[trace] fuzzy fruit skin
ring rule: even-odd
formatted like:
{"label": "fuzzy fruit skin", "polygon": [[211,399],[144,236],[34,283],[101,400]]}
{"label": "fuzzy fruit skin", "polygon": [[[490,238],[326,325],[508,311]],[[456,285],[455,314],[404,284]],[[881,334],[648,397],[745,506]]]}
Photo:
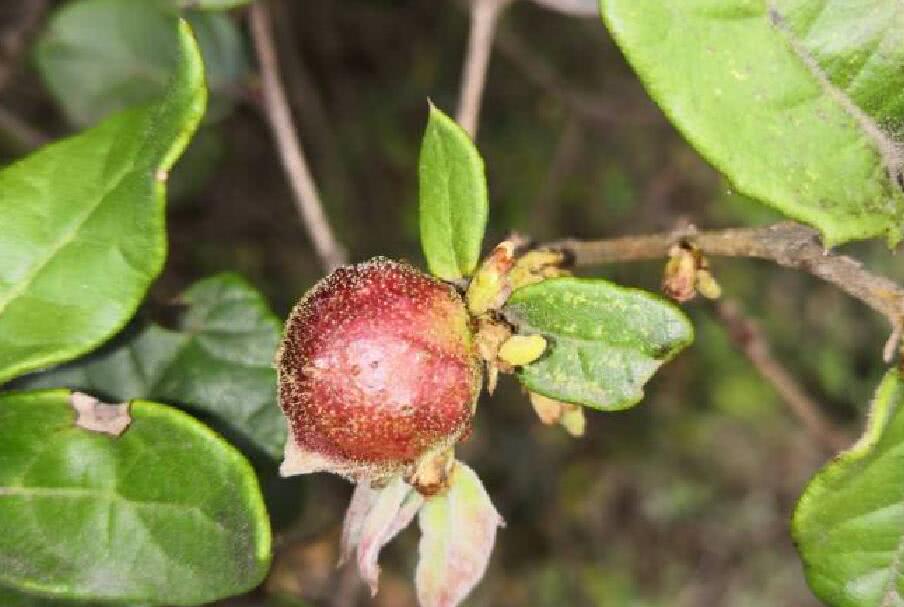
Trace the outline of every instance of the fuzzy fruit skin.
{"label": "fuzzy fruit skin", "polygon": [[289,422],[296,447],[329,462],[323,469],[357,479],[378,477],[401,470],[428,452],[453,445],[469,427],[481,381],[480,364],[465,305],[456,290],[406,264],[378,257],[365,263],[340,268],[314,286],[298,303],[288,319],[283,344],[277,356],[280,404]]}

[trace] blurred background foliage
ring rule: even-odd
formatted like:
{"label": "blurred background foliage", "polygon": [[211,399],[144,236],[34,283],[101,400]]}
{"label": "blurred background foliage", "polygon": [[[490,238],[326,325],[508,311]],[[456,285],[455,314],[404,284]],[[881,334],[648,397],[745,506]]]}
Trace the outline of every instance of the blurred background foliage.
{"label": "blurred background foliage", "polygon": [[[685,306],[697,329],[696,344],[657,374],[640,406],[622,413],[589,413],[586,437],[572,441],[561,429],[542,427],[514,382],[506,382],[493,398],[483,396],[473,434],[460,455],[478,471],[506,521],[487,576],[467,604],[476,606],[814,606],[788,533],[789,515],[806,480],[829,456],[735,347],[711,304],[697,300]],[[670,229],[682,221],[708,228],[769,223],[781,219],[764,207],[739,196],[684,142],[646,95],[598,19],[566,16],[524,1],[515,3],[502,21],[490,69],[477,143],[486,160],[492,203],[487,248],[514,229],[541,240],[569,236],[599,238]],[[356,260],[382,254],[421,263],[417,229],[416,164],[428,99],[450,112],[455,108],[468,24],[466,8],[453,0],[279,0],[272,3],[281,65],[305,149],[337,232]],[[168,215],[170,250],[165,271],[151,292],[143,317],[167,326],[177,294],[199,279],[222,271],[237,272],[263,292],[280,319],[322,273],[299,221],[261,110],[261,97],[242,10],[225,13],[187,11],[204,50],[213,95],[208,118],[172,177]],[[152,97],[164,83],[175,40],[161,24],[179,3],[148,0],[28,0],[0,5],[0,162],[9,163],[32,149],[95,122],[110,111]],[[852,437],[858,434],[868,400],[883,371],[881,349],[888,332],[881,318],[838,291],[806,275],[750,260],[710,260],[726,294],[762,324],[776,358],[792,372],[830,418]],[[275,478],[275,460],[252,452],[276,525],[276,560],[265,586],[231,605],[415,605],[411,575],[416,557],[417,531],[410,529],[386,551],[379,595],[371,602],[351,567],[336,571],[339,526],[352,486],[324,475],[287,480]],[[658,290],[661,262],[601,267],[591,272],[628,285]],[[878,272],[904,281],[904,268],[880,242],[844,247]]]}

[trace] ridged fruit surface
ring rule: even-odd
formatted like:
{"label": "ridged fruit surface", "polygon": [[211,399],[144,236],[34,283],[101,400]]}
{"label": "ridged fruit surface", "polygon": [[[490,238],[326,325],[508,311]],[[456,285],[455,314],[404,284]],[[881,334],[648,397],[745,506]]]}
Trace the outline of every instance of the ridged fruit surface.
{"label": "ridged fruit surface", "polygon": [[391,472],[412,463],[429,451],[454,444],[469,427],[481,381],[479,360],[464,302],[453,288],[404,263],[380,258],[339,269],[313,287],[296,306],[287,322],[284,340],[277,358],[280,404],[289,422],[294,447],[306,457],[327,462],[318,468],[357,478]]}

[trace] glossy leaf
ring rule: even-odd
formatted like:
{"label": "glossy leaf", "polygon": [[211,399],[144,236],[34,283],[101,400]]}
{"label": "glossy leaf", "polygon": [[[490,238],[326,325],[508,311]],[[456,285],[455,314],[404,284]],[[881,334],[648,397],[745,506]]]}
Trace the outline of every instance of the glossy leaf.
{"label": "glossy leaf", "polygon": [[804,562],[807,579],[815,594],[831,607],[880,607],[904,604],[904,467],[901,462],[904,451],[904,379],[898,370],[887,372],[875,395],[866,431],[859,441],[816,474],[804,491],[794,514],[792,529],[796,544]]}
{"label": "glossy leaf", "polygon": [[492,552],[498,527],[503,525],[503,520],[496,510],[477,475],[467,465],[457,462],[450,487],[446,493],[427,499],[419,513],[419,524],[422,534],[419,546],[419,558],[416,573],[416,584],[420,607],[454,607],[462,602],[483,576]]}
{"label": "glossy leaf", "polygon": [[904,220],[904,196],[901,191],[903,158],[895,142],[904,114],[904,34],[897,0],[779,0],[769,3],[749,0],[600,0],[605,23],[654,98],[693,145],[731,180],[736,189],[820,230],[829,246],[853,239],[884,235],[897,243]]}
{"label": "glossy leaf", "polygon": [[505,314],[521,334],[542,334],[547,340],[547,350],[539,360],[519,368],[516,376],[530,390],[554,399],[606,410],[624,409],[638,402],[643,396],[642,388],[657,369],[690,343],[693,337],[692,327],[682,312],[671,304],[647,292],[620,287],[603,280],[571,278],[557,278],[521,288],[514,292],[504,309]]}
{"label": "glossy leaf", "polygon": [[451,119],[431,104],[429,118],[420,153],[419,166],[420,229],[422,245],[429,270],[440,278],[451,281],[470,275],[477,265],[488,216],[488,198],[483,161],[467,134]]}
{"label": "glossy leaf", "polygon": [[[65,4],[52,15],[36,49],[37,66],[45,83],[72,123],[83,126],[94,124],[111,113],[155,98],[163,94],[171,77],[178,69],[180,53],[175,24],[179,14],[172,5],[161,0],[77,0]],[[203,58],[212,102],[207,120],[221,118],[231,110],[234,91],[250,70],[245,44],[237,28],[227,15],[207,12],[189,11],[184,13],[197,39]]]}
{"label": "glossy leaf", "polygon": [[270,562],[270,533],[268,519],[254,473],[245,458],[225,441],[188,415],[162,405],[137,400],[130,405],[131,424],[121,436],[113,437],[76,427],[68,390],[10,393],[0,396],[0,520],[5,521],[0,539],[0,585],[50,597],[163,605],[196,605],[245,591],[262,581]]}
{"label": "glossy leaf", "polygon": [[0,587],[0,605],[6,607],[79,607],[79,603],[64,602],[31,595],[6,588]]}
{"label": "glossy leaf", "polygon": [[287,431],[284,418],[276,401],[276,376],[272,361],[281,336],[281,324],[268,308],[261,295],[239,276],[224,274],[199,281],[183,294],[181,301],[186,305],[172,330],[153,324],[128,332],[108,348],[83,360],[26,378],[16,384],[20,388],[66,387],[121,401],[142,398],[186,405],[194,411],[211,415],[228,430],[227,435],[241,437],[272,457],[281,455]]}
{"label": "glossy leaf", "polygon": [[122,113],[79,135],[54,144],[0,171],[0,217],[4,218],[0,236],[0,374],[0,382],[27,371],[64,361],[86,352],[116,332],[131,317],[149,285],[162,268],[166,246],[164,223],[165,177],[193,133],[203,113],[206,99],[202,66],[194,40],[186,24],[179,29],[181,56],[179,71],[162,101]]}

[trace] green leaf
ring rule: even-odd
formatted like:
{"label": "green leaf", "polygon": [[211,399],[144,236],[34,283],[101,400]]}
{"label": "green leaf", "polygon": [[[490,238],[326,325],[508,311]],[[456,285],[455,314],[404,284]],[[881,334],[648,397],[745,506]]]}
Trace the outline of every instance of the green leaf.
{"label": "green leaf", "polygon": [[0,520],[5,521],[0,539],[0,585],[50,597],[97,601],[136,602],[158,605],[196,605],[246,591],[261,582],[269,567],[271,542],[268,519],[254,473],[242,455],[205,426],[180,411],[150,402],[136,401],[130,407],[131,425],[118,437],[78,428],[68,391],[56,390],[0,395]]}
{"label": "green leaf", "polygon": [[554,399],[604,410],[625,409],[640,401],[643,395],[642,387],[660,366],[693,341],[693,330],[685,315],[675,306],[647,292],[624,288],[599,279],[557,278],[521,288],[514,292],[503,310],[507,319],[515,325],[519,334],[541,334],[548,340],[547,350],[540,359],[519,369],[516,376],[530,390]]}
{"label": "green leaf", "polygon": [[904,604],[904,467],[900,464],[904,449],[904,379],[899,371],[891,370],[886,374],[875,395],[865,433],[852,448],[842,453],[814,476],[801,497],[793,517],[792,532],[805,566],[806,577],[815,594],[832,607],[880,607]]}
{"label": "green leaf", "polygon": [[[176,26],[178,11],[163,0],[77,0],[66,4],[54,12],[36,48],[36,63],[43,80],[71,122],[83,126],[94,124],[113,112],[157,98],[165,92],[167,84],[180,67],[180,48]],[[226,14],[190,11],[185,14],[197,39],[204,61],[211,102],[207,121],[220,119],[231,111],[236,88],[250,71],[246,46],[236,26]]]}
{"label": "green leaf", "polygon": [[236,8],[249,4],[252,0],[175,0],[176,4],[182,8],[189,8],[193,9],[218,11]]}
{"label": "green leaf", "polygon": [[443,280],[452,281],[470,275],[477,265],[488,216],[488,197],[483,161],[467,134],[451,119],[431,104],[428,122],[420,153],[419,170],[420,229],[422,245],[429,270]]}
{"label": "green leaf", "polygon": [[63,602],[51,599],[47,599],[23,593],[6,588],[0,587],[0,604],[4,607],[64,607],[68,606],[77,607],[78,603]]}
{"label": "green leaf", "polygon": [[200,281],[183,294],[181,301],[188,305],[176,321],[175,331],[152,323],[127,333],[115,345],[85,359],[35,376],[23,378],[16,386],[22,388],[67,387],[119,401],[141,398],[183,404],[193,410],[214,416],[218,426],[223,426],[227,435],[252,444],[273,458],[281,455],[287,432],[285,420],[276,400],[276,376],[272,361],[281,337],[282,326],[259,293],[239,276],[223,274]]}
{"label": "green leaf", "polygon": [[820,230],[828,245],[885,234],[892,243],[901,239],[904,199],[900,187],[903,156],[897,143],[904,114],[904,28],[900,27],[900,3],[896,0],[672,0],[599,0],[606,25],[656,101],[697,150],[728,177],[736,189]]}
{"label": "green leaf", "polygon": [[122,113],[77,136],[55,143],[0,171],[0,215],[4,223],[0,235],[0,361],[0,383],[16,375],[78,356],[115,333],[131,316],[164,262],[166,245],[164,225],[165,175],[190,139],[204,111],[206,97],[202,65],[188,25],[180,25],[181,58],[179,71],[162,101]]}

